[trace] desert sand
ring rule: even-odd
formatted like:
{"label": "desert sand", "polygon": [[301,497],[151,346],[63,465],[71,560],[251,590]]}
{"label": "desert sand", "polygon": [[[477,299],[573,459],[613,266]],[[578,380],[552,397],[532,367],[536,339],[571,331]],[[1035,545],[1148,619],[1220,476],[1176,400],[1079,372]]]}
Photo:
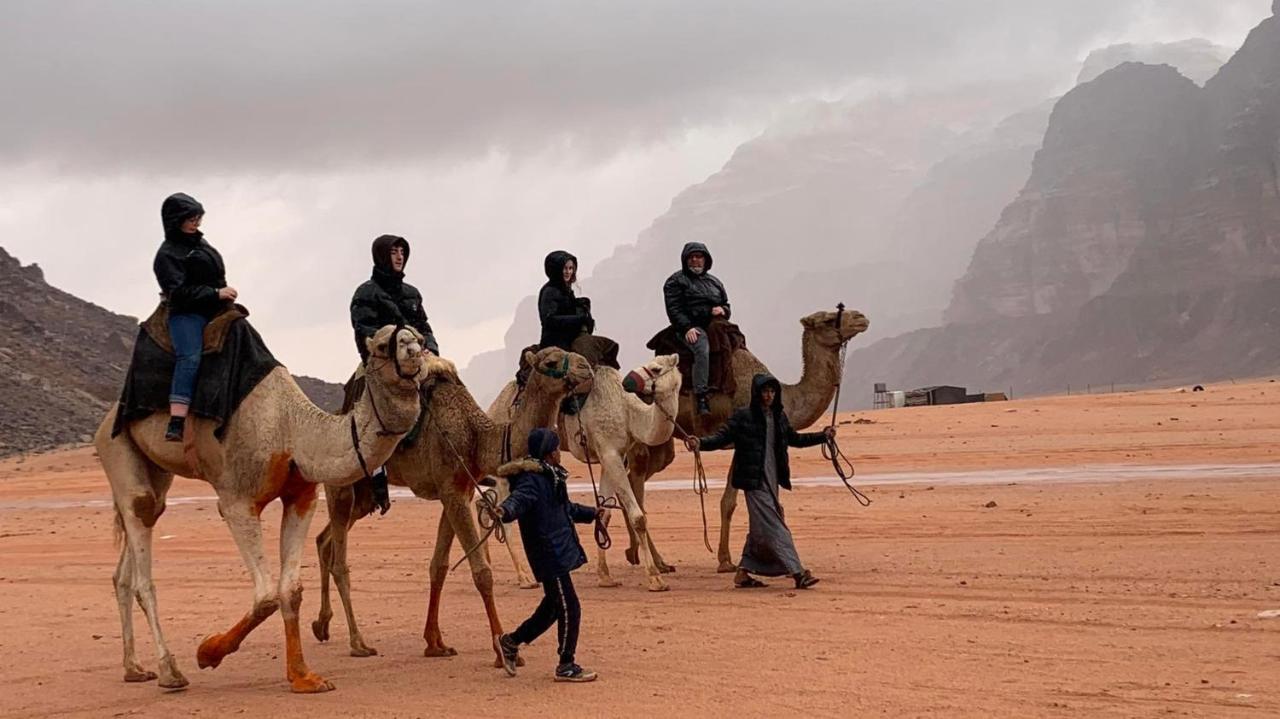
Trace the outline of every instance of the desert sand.
{"label": "desert sand", "polygon": [[[684,453],[647,499],[658,546],[678,568],[665,595],[645,592],[640,570],[626,566],[619,547],[610,554],[623,588],[598,589],[590,565],[575,575],[585,609],[579,660],[602,675],[593,686],[553,685],[554,639],[549,636],[524,651],[528,663],[514,680],[494,669],[482,608],[465,567],[450,576],[441,626],[459,656],[440,660],[421,656],[427,567],[438,514],[436,504],[399,496],[388,517],[363,521],[351,535],[356,608],[378,657],[349,658],[340,611],[329,644],[304,640],[310,666],[336,683],[338,691],[312,697],[288,694],[280,620],[270,619],[216,670],[197,671],[193,654],[201,637],[231,625],[250,605],[250,583],[205,484],[179,479],[157,531],[155,576],[167,635],[192,686],[179,694],[121,681],[119,621],[110,580],[115,562],[108,490],[89,447],[0,461],[0,716],[397,716],[830,716],[1168,716],[1280,716],[1280,620],[1258,616],[1280,605],[1280,383],[1261,381],[1190,389],[1030,399],[1004,403],[864,412],[841,416],[841,440],[873,505],[855,505],[815,449],[792,455],[800,487],[783,498],[804,561],[824,582],[800,593],[781,580],[762,590],[733,590],[703,546],[697,498],[688,488],[691,462]],[[510,628],[532,610],[541,592],[517,589],[510,566],[497,562],[497,602]],[[319,593],[314,551],[304,562],[304,617],[314,618]],[[154,669],[152,643],[137,611],[140,658]],[[722,480],[730,456],[707,454],[710,476]],[[718,524],[718,491],[708,500],[713,545]],[[272,551],[279,505],[265,512]],[[736,552],[745,530],[741,509],[732,536]],[[322,506],[311,534],[325,523]]]}

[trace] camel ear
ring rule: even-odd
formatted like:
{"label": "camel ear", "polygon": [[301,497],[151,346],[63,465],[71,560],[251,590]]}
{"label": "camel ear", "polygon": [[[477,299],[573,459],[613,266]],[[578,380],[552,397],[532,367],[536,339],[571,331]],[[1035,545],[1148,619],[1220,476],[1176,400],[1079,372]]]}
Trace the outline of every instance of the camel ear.
{"label": "camel ear", "polygon": [[526,351],[523,356],[524,363],[531,367],[535,365],[536,361],[536,355],[531,351]]}
{"label": "camel ear", "polygon": [[679,362],[679,354],[669,354],[661,357],[660,359],[669,367],[674,368],[678,366]]}
{"label": "camel ear", "polygon": [[372,336],[365,339],[365,344],[366,348],[371,355],[376,353],[376,349],[375,336]]}
{"label": "camel ear", "polygon": [[806,329],[815,329],[821,324],[823,313],[819,312],[803,317],[800,321],[801,325]]}

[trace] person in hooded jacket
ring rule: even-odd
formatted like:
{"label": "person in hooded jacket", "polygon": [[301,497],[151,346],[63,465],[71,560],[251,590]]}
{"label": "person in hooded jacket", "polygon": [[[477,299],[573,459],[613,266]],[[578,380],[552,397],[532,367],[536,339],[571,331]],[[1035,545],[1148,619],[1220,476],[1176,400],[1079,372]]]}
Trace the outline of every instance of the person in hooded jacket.
{"label": "person in hooded jacket", "polygon": [[237,291],[227,285],[224,262],[219,252],[210,245],[199,229],[204,215],[204,207],[196,200],[185,193],[174,193],[162,202],[161,215],[165,237],[153,260],[153,270],[169,312],[168,327],[175,356],[175,366],[170,389],[170,418],[165,435],[167,441],[181,441],[188,412],[195,390],[203,347],[203,331],[208,322],[238,297]]}
{"label": "person in hooded jacket", "polygon": [[706,329],[714,319],[728,320],[732,313],[723,282],[710,273],[713,259],[705,244],[698,242],[688,242],[683,248],[681,254],[681,269],[669,277],[664,284],[663,292],[666,311],[670,323],[693,353],[693,387],[698,415],[710,414],[708,395],[710,374],[710,346]]}
{"label": "person in hooded jacket", "polygon": [[554,623],[558,625],[558,647],[559,663],[553,676],[556,682],[589,682],[597,678],[596,674],[581,667],[574,661],[582,612],[570,573],[588,562],[574,525],[590,523],[598,519],[607,523],[607,511],[570,502],[566,482],[569,473],[560,464],[559,437],[553,428],[534,428],[527,437],[528,455],[525,459],[504,465],[497,470],[499,475],[509,479],[511,494],[496,510],[503,522],[517,521],[531,569],[543,588],[544,597],[532,615],[514,631],[495,638],[495,644],[502,657],[505,670],[511,677],[516,675],[519,645],[533,642]]}
{"label": "person in hooded jacket", "polygon": [[[370,355],[365,341],[385,325],[402,325],[412,327],[424,337],[424,347],[433,354],[439,355],[439,346],[433,333],[423,306],[421,293],[413,286],[404,281],[404,270],[410,254],[410,245],[403,237],[392,235],[381,235],[373,241],[371,249],[373,264],[371,279],[358,286],[353,295],[350,306],[350,314],[356,347],[363,363]],[[379,467],[371,476],[373,498],[383,515],[390,509],[389,487],[385,468]]]}
{"label": "person in hooded jacket", "polygon": [[538,309],[541,325],[539,349],[554,346],[566,351],[572,351],[573,342],[580,334],[594,332],[595,322],[591,314],[591,306],[588,298],[576,296],[572,285],[576,282],[578,262],[575,256],[563,250],[557,250],[548,254],[544,260],[544,270],[548,280],[541,288],[538,298]]}
{"label": "person in hooded jacket", "polygon": [[734,449],[730,473],[732,486],[744,492],[749,514],[749,528],[734,584],[737,588],[756,588],[767,586],[750,575],[792,576],[798,589],[808,589],[819,581],[801,563],[779,499],[779,487],[791,490],[788,447],[815,446],[835,437],[835,427],[828,427],[822,432],[798,433],[791,426],[782,408],[782,391],[780,383],[770,375],[761,373],[753,377],[751,406],[736,411],[719,431],[707,437],[690,437],[685,441],[689,449],[718,450],[732,445]]}

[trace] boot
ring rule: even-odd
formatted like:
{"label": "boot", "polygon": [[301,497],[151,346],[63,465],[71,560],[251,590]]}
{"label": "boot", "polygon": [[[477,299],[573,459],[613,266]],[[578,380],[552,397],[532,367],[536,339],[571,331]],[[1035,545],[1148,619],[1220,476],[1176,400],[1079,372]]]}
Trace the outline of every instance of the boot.
{"label": "boot", "polygon": [[380,515],[384,515],[389,511],[391,504],[389,494],[389,489],[388,478],[385,469],[381,468],[371,476],[371,487],[372,499],[374,503],[380,510]]}
{"label": "boot", "polygon": [[696,398],[696,411],[699,416],[706,416],[711,414],[711,410],[708,397],[706,394],[699,394]]}
{"label": "boot", "polygon": [[183,440],[185,424],[185,417],[171,416],[168,423],[164,437],[166,441],[175,442],[179,442]]}

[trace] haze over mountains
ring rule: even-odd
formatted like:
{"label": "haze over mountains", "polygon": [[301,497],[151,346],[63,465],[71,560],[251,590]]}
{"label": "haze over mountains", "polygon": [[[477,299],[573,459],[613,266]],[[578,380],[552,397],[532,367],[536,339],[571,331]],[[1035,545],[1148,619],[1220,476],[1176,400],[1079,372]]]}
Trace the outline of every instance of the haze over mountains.
{"label": "haze over mountains", "polygon": [[[624,364],[639,362],[648,354],[642,344],[665,322],[660,297],[661,281],[678,267],[679,247],[691,240],[706,242],[715,254],[715,273],[726,281],[736,314],[754,351],[780,376],[795,377],[800,369],[798,318],[841,301],[868,314],[873,328],[854,347],[942,323],[956,281],[964,275],[975,250],[1027,182],[1057,101],[1025,87],[975,84],[945,93],[923,93],[853,102],[811,103],[737,150],[719,173],[677,195],[668,211],[630,243],[584,274],[582,293],[591,296],[600,331],[622,343]],[[1180,68],[1200,83],[1208,79],[1232,53],[1202,39],[1174,43],[1112,46],[1090,53],[1079,72],[1083,81],[1133,59]],[[519,349],[537,340],[537,320],[531,296],[521,304],[503,349],[478,356],[463,374],[486,397],[510,375]],[[950,376],[906,376],[883,379],[918,384],[960,381]]]}

